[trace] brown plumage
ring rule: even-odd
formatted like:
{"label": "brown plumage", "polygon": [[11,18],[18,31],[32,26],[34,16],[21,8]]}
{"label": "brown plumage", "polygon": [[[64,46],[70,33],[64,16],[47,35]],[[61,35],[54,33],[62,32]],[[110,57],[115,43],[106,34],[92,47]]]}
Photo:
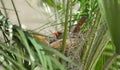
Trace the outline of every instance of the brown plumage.
{"label": "brown plumage", "polygon": [[45,38],[45,37],[35,34],[32,35],[38,40],[46,44],[50,44],[49,43]]}
{"label": "brown plumage", "polygon": [[[62,46],[62,43],[63,39],[60,39],[50,44],[51,47],[57,49],[57,50],[61,50]],[[75,39],[67,39],[66,42],[66,47],[68,48],[70,46],[74,46],[76,44]]]}
{"label": "brown plumage", "polygon": [[83,16],[79,21],[74,29],[72,33],[76,33],[80,32],[80,28],[86,20],[87,18],[87,16]]}
{"label": "brown plumage", "polygon": [[[77,44],[75,40],[77,38],[75,37],[80,38],[76,36],[79,36],[77,35],[80,31],[80,28],[86,20],[87,18],[87,16],[83,16],[79,21],[70,35],[70,33],[67,35],[69,35],[66,41],[66,47],[68,47],[72,45],[72,46],[76,44]],[[57,40],[50,44],[53,48],[60,50],[62,46],[62,40],[63,42],[62,37],[63,39],[63,33],[61,32],[54,32],[55,37],[56,35]]]}
{"label": "brown plumage", "polygon": [[[78,33],[80,30],[80,26],[82,26],[82,25],[85,21],[87,18],[86,16],[83,16],[78,23],[71,34],[67,34],[69,35],[73,35],[69,37],[71,38],[67,38],[66,43],[66,47],[68,48],[70,46],[75,46],[73,45],[77,44],[75,40],[77,38],[75,37],[76,33]],[[57,40],[53,41],[55,42],[50,43],[50,45],[53,49],[54,48],[58,50],[61,50],[62,44],[63,38],[62,40],[63,36],[63,33],[61,32],[54,32],[54,34]],[[49,44],[48,40],[44,39],[46,38],[39,35],[35,34],[33,36],[40,41],[46,44]]]}

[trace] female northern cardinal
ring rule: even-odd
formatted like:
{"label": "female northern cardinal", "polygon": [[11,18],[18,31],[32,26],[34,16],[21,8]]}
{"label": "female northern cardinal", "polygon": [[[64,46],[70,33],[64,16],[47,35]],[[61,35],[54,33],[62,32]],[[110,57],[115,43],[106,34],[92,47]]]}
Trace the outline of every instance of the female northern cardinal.
{"label": "female northern cardinal", "polygon": [[[67,40],[66,41],[66,46],[68,47],[72,45],[72,46],[76,44],[76,41],[75,40],[77,35],[75,34],[78,34],[80,32],[80,28],[86,20],[87,18],[87,16],[83,16],[79,21],[78,23],[72,32],[72,33],[67,34],[71,36],[68,36]],[[63,38],[62,40],[63,36],[63,32],[61,32],[57,31],[59,32],[54,32],[55,37],[56,35],[57,40],[50,44],[53,48],[60,50],[62,46],[62,44]]]}
{"label": "female northern cardinal", "polygon": [[[83,16],[78,23],[74,29],[72,33],[71,33],[68,35],[72,35],[71,36],[67,38],[66,42],[66,46],[68,46],[66,47],[73,46],[78,43],[76,41],[75,42],[76,38],[75,36],[77,32],[78,34],[80,30],[80,26],[82,26],[82,25],[85,21],[87,18],[86,16]],[[62,46],[62,44],[63,38],[62,40],[63,36],[63,32],[61,32],[57,31],[59,32],[54,32],[54,34],[57,40],[51,43],[50,44],[51,47],[56,49],[60,50]],[[39,35],[33,35],[34,37],[42,42],[45,42],[43,43],[49,44],[48,40],[47,40],[43,37]]]}

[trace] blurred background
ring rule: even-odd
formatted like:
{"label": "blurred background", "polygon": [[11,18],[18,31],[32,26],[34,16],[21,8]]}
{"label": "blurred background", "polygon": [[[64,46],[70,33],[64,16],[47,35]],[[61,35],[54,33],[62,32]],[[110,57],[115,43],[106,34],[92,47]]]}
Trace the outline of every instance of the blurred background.
{"label": "blurred background", "polygon": [[[45,30],[43,26],[46,25],[47,26],[47,24],[52,22],[55,21],[55,15],[53,13],[53,9],[52,9],[48,6],[46,4],[40,5],[40,4],[39,0],[13,0],[14,4],[18,14],[20,22],[23,26],[25,28],[32,30],[38,31],[42,33],[45,33],[50,34],[52,30],[53,32],[55,29],[53,27],[45,27]],[[11,1],[12,0],[1,0],[0,6],[2,13],[4,13],[5,16],[8,17],[13,24],[17,25],[19,24],[18,21],[15,11],[13,7],[13,5]],[[43,30],[39,30],[40,26],[41,28],[42,26]]]}

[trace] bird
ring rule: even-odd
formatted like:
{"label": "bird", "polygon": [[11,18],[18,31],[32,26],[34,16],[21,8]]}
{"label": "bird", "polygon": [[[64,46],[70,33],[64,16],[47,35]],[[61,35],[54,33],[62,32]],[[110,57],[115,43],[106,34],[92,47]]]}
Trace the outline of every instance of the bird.
{"label": "bird", "polygon": [[[66,41],[66,47],[69,48],[70,46],[74,46],[78,44],[77,43],[76,39],[80,38],[79,37],[79,35],[78,35],[80,31],[80,28],[86,20],[87,18],[87,16],[83,16],[79,21],[73,30],[73,31],[68,33],[67,36],[68,34]],[[52,45],[50,46],[58,50],[61,50],[63,38],[63,32],[57,31],[56,31],[52,34],[54,34],[57,40],[53,42],[49,45]]]}
{"label": "bird", "polygon": [[33,37],[40,41],[41,42],[46,43],[44,44],[49,44],[49,42],[46,38],[42,36],[37,34],[33,34]]}
{"label": "bird", "polygon": [[[63,39],[58,39],[60,40],[57,40],[50,44],[51,47],[60,51],[62,47],[62,43]],[[74,46],[76,44],[75,39],[67,39],[66,41],[66,45],[67,47],[72,46]]]}
{"label": "bird", "polygon": [[63,32],[57,31],[55,31],[54,34],[57,40],[58,39],[62,39],[63,37]]}
{"label": "bird", "polygon": [[34,31],[29,29],[27,29],[27,26],[23,24],[21,24],[21,27],[17,25],[13,25],[13,27],[12,28],[14,33],[13,33],[14,38],[16,36],[14,34],[18,34],[17,28],[18,29],[22,30],[25,34],[28,33],[28,35],[32,35],[33,38],[37,39],[37,40],[46,44],[49,44],[49,42],[45,37],[45,36]]}
{"label": "bird", "polygon": [[[53,33],[55,36],[54,41],[52,41],[52,42],[47,40],[44,36],[42,36],[39,34],[33,33],[33,37],[34,37],[38,40],[44,43],[49,45],[51,47],[58,50],[61,50],[62,46],[63,36],[63,32],[57,31],[53,32]],[[79,21],[77,25],[75,27],[73,31],[68,33],[69,36],[68,37],[66,40],[66,46],[67,48],[71,46],[75,46],[77,44],[76,39],[76,33],[77,35],[80,30],[80,28],[86,20],[88,18],[85,16],[83,16]]]}

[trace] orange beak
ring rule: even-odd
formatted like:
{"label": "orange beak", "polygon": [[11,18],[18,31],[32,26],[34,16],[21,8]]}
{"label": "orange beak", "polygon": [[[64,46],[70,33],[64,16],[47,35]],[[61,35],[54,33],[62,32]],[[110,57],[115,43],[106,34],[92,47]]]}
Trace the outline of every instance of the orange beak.
{"label": "orange beak", "polygon": [[54,32],[54,34],[57,38],[59,34],[58,32]]}

